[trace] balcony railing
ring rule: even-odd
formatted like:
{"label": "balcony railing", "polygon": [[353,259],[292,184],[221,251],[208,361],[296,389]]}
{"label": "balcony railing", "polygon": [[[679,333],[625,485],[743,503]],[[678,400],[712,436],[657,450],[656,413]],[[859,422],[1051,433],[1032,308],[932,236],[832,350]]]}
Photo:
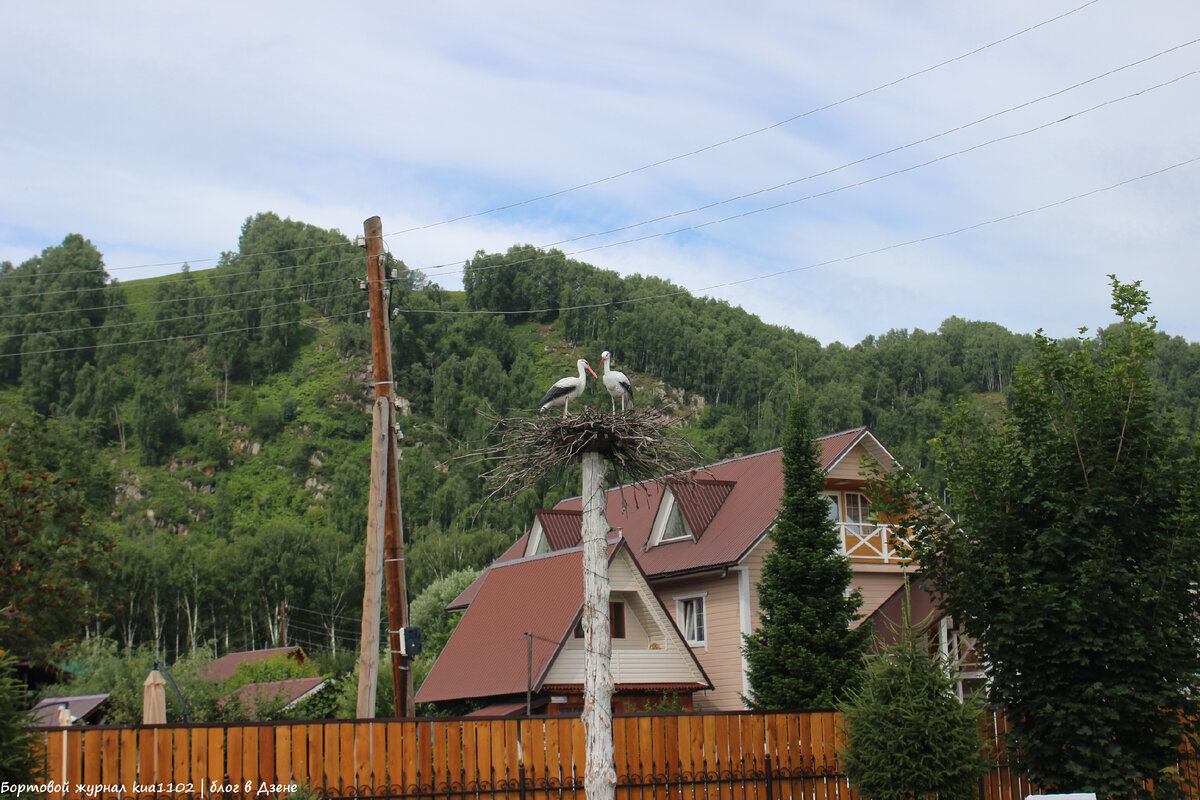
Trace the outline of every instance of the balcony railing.
{"label": "balcony railing", "polygon": [[887,564],[907,564],[908,559],[898,554],[896,546],[905,540],[900,531],[890,526],[870,523],[837,523],[841,534],[843,553],[853,562]]}

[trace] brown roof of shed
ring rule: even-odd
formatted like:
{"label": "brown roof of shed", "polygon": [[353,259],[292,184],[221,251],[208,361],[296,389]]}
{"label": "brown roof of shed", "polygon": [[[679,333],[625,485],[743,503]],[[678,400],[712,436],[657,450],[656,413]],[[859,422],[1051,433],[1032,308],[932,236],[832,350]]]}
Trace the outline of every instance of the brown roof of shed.
{"label": "brown roof of shed", "polygon": [[301,663],[306,660],[303,650],[298,646],[291,646],[230,653],[215,660],[209,665],[206,674],[209,680],[219,683],[233,676],[238,665],[245,663],[255,663],[268,660],[279,655],[295,655]]}
{"label": "brown roof of shed", "polygon": [[222,706],[233,700],[239,701],[251,719],[256,717],[258,703],[280,703],[287,706],[313,693],[326,683],[325,677],[317,677],[300,678],[245,684],[234,691],[218,702]]}

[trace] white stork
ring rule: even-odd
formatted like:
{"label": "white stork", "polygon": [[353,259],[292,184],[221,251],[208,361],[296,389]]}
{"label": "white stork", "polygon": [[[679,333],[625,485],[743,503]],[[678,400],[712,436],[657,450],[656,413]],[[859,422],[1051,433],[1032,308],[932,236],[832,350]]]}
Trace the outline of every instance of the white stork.
{"label": "white stork", "polygon": [[623,372],[611,370],[611,354],[605,350],[602,354],[603,381],[612,401],[614,414],[616,410],[615,400],[620,397],[622,413],[626,410],[626,401],[632,406],[633,400],[633,391],[629,380]]}
{"label": "white stork", "polygon": [[563,405],[565,419],[570,400],[577,398],[583,393],[586,381],[585,370],[591,373],[593,377],[598,377],[585,359],[577,360],[578,376],[563,378],[554,383],[539,402],[539,410],[543,411],[552,406]]}

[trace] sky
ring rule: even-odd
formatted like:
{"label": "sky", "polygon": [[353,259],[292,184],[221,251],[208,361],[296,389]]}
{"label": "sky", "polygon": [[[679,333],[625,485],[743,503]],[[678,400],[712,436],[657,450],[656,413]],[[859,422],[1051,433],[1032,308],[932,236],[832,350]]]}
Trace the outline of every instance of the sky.
{"label": "sky", "polygon": [[603,269],[661,277],[820,340],[850,344],[897,328],[934,330],[949,316],[997,322],[1014,331],[1064,336],[1113,322],[1108,276],[1143,281],[1162,331],[1200,342],[1200,102],[1200,5],[1191,0],[1051,0],[812,3],[640,2],[226,2],[9,3],[0,39],[0,260],[18,264],[78,232],[96,244],[111,275],[121,280],[212,267],[222,252],[235,250],[243,221],[261,211],[358,236],[368,217],[381,216],[388,251],[446,288],[462,288],[462,265],[478,251],[501,252],[518,243],[552,247]]}

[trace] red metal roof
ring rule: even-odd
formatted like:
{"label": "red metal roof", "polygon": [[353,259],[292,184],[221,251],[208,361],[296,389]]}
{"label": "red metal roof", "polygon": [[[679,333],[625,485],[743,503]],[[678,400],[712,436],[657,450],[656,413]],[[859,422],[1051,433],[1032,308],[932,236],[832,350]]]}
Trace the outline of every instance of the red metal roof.
{"label": "red metal roof", "polygon": [[233,676],[238,665],[245,663],[254,663],[267,660],[276,656],[285,654],[297,656],[297,661],[302,662],[306,660],[303,650],[298,646],[291,646],[230,653],[215,660],[208,666],[206,675],[212,682],[221,682]]}
{"label": "red metal roof", "polygon": [[[433,702],[464,697],[487,697],[525,693],[531,681],[534,691],[577,620],[583,602],[582,548],[577,548],[495,565],[483,575],[468,613],[463,616],[415,698],[419,702]],[[529,663],[530,640],[526,632],[532,632],[532,667]]]}
{"label": "red metal roof", "polygon": [[[783,490],[782,473],[782,450],[778,448],[765,452],[722,461],[695,471],[696,480],[714,488],[702,488],[696,493],[713,492],[709,497],[691,502],[694,497],[682,501],[685,517],[689,504],[694,514],[699,506],[712,510],[712,516],[698,540],[685,539],[648,548],[651,531],[663,494],[662,484],[647,482],[608,490],[606,514],[611,525],[621,531],[637,561],[649,578],[735,565],[760,539],[777,517]],[[823,469],[828,470],[836,464],[864,437],[874,438],[865,426],[817,438]],[[555,510],[581,510],[581,498],[575,497],[561,502]],[[719,506],[715,503],[717,485],[731,485],[727,496]],[[522,550],[514,547],[502,557],[519,557]],[[688,484],[671,481],[672,490]],[[689,494],[685,488],[677,497]]]}
{"label": "red metal roof", "polygon": [[[501,698],[541,690],[543,680],[568,637],[572,635],[583,608],[582,546],[496,564],[483,576],[475,596],[415,697],[418,702],[434,702],[464,698]],[[628,543],[621,540],[609,540],[609,563],[623,550],[628,551]],[[712,688],[707,681],[686,684],[691,688]],[[631,566],[637,570],[637,561],[630,552]],[[697,669],[704,674],[692,654]]]}
{"label": "red metal roof", "polygon": [[582,540],[582,511],[553,509],[551,510],[537,510],[536,515],[541,524],[543,533],[547,540],[550,550],[561,550],[579,546]]}
{"label": "red metal roof", "polygon": [[254,719],[258,704],[279,702],[286,706],[317,690],[325,683],[327,679],[319,677],[302,678],[245,684],[218,702],[222,706],[233,700],[239,701],[248,715]]}
{"label": "red metal roof", "polygon": [[688,481],[675,479],[669,482],[671,490],[695,539],[699,539],[703,534],[712,520],[716,515],[736,484],[732,481],[723,481],[699,478]]}

